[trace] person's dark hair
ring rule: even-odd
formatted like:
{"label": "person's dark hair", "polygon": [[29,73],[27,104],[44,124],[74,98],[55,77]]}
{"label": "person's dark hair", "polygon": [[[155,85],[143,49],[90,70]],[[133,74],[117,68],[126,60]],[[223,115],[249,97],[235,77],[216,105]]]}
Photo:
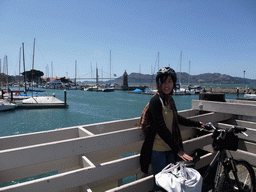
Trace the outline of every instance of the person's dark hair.
{"label": "person's dark hair", "polygon": [[[176,72],[171,68],[169,67],[165,67],[161,69],[157,72],[156,80],[156,84],[158,92],[159,92],[160,96],[163,100],[166,106],[169,102],[169,98],[164,94],[163,93],[161,90],[161,85],[167,80],[168,76],[171,76],[174,86],[175,89],[176,86],[177,76]],[[173,94],[173,90],[170,94],[171,95]]]}
{"label": "person's dark hair", "polygon": [[171,69],[173,68],[167,67],[165,67],[161,69],[157,72],[156,81],[157,89],[159,90],[161,86],[161,84],[165,82],[168,76],[170,75],[174,84],[174,88],[176,85],[177,79],[177,75],[175,71],[176,70]]}

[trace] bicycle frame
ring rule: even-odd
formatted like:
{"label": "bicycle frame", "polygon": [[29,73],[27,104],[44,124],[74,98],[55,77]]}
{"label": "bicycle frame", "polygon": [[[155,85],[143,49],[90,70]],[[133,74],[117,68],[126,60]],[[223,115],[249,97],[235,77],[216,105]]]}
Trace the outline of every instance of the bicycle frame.
{"label": "bicycle frame", "polygon": [[233,158],[229,158],[231,159],[227,159],[229,160],[224,162],[226,163],[222,164],[224,165],[224,170],[223,174],[224,174],[228,175],[230,170],[234,171],[233,172],[233,175],[237,184],[237,188],[240,190],[238,191],[242,190],[241,185],[239,185],[239,181],[237,173],[237,169],[236,164]]}
{"label": "bicycle frame", "polygon": [[[237,162],[229,151],[238,149],[232,145],[230,146],[225,144],[226,135],[220,143],[216,142],[214,147],[217,151],[204,173],[203,178],[205,182],[203,182],[203,189],[208,190],[209,187],[213,188],[213,192],[223,190],[223,186],[225,186],[226,181],[229,189],[231,183],[232,188],[239,191],[243,191],[244,186],[247,186],[246,182],[247,181],[240,183],[240,179],[238,176]],[[247,167],[251,165],[244,161],[238,161],[238,165],[239,164],[245,167],[248,172],[251,184],[249,184],[250,188],[254,187],[255,181],[252,167]],[[235,134],[241,133],[248,137],[248,135],[244,133],[247,129],[242,127],[235,126],[230,129],[224,131],[224,133],[232,131]],[[204,125],[206,126],[200,130],[214,130],[218,131],[218,128],[214,127],[212,123],[210,122]],[[211,172],[209,171],[217,164],[217,168],[214,174],[214,181],[212,182],[211,178],[206,179]],[[218,139],[221,138],[223,132],[218,133],[216,132],[214,139]],[[199,160],[196,155],[194,163],[192,163],[192,167]],[[207,181],[211,182],[209,186]],[[230,174],[232,171],[233,175]]]}
{"label": "bicycle frame", "polygon": [[208,177],[210,171],[216,163],[218,163],[217,168],[215,175],[214,182],[214,190],[217,186],[218,182],[221,175],[221,169],[224,161],[227,156],[226,150],[220,150],[222,151],[217,151],[217,152],[213,159],[209,165],[203,176],[203,179],[207,178],[207,175]]}
{"label": "bicycle frame", "polygon": [[[207,178],[211,169],[213,168],[216,163],[218,163],[217,168],[214,179],[214,185],[213,192],[216,189],[219,182],[219,180],[221,176],[221,174],[228,174],[229,170],[233,170],[234,176],[237,184],[238,183],[239,183],[237,175],[237,171],[233,157],[228,158],[226,150],[220,150],[222,151],[217,151],[217,152],[213,159],[207,168],[203,176],[203,179]],[[238,186],[239,190],[241,190],[239,184]],[[223,173],[222,171],[222,167],[224,167]],[[228,159],[229,160],[225,161],[227,157]]]}

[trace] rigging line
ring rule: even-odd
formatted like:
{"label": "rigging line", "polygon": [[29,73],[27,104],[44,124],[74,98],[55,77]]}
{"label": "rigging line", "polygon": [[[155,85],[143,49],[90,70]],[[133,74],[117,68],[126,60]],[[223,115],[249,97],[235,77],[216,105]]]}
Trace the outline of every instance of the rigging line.
{"label": "rigging line", "polygon": [[157,54],[157,58],[156,59],[154,68],[153,73],[154,74],[156,70],[156,66],[158,63],[159,58]]}
{"label": "rigging line", "polygon": [[80,77],[88,75],[92,74],[91,73],[90,71],[89,73],[78,76]]}

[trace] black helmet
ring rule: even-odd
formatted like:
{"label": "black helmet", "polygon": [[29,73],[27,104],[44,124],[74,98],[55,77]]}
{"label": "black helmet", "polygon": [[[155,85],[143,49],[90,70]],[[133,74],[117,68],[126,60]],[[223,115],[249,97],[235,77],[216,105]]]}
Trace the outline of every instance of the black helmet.
{"label": "black helmet", "polygon": [[159,78],[163,75],[171,75],[172,81],[173,79],[174,84],[176,84],[177,79],[177,75],[175,71],[176,70],[171,69],[173,68],[168,67],[164,67],[158,71],[157,74],[156,78],[156,82],[158,82]]}

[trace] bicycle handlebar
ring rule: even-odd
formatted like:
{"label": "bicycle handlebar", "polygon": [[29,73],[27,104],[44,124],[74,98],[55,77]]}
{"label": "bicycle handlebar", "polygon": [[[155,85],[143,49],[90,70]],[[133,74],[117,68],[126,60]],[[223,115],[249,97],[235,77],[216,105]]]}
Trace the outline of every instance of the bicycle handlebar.
{"label": "bicycle handlebar", "polygon": [[[234,125],[235,126],[230,127],[232,128],[227,129],[226,130],[227,131],[234,131],[234,133],[242,133],[247,131],[247,130],[246,128]],[[204,123],[204,128],[201,129],[210,130],[222,130],[220,129],[225,130],[224,129],[216,127],[210,122],[209,122],[205,124]]]}
{"label": "bicycle handlebar", "polygon": [[234,125],[235,133],[239,133],[247,131],[247,129],[243,127],[235,126]]}
{"label": "bicycle handlebar", "polygon": [[[244,134],[245,136],[249,136],[245,133],[247,130],[247,128],[242,127],[234,125],[228,129],[216,127],[210,122],[207,123],[206,122],[200,130],[202,131],[203,130],[223,130],[225,132],[231,132],[231,131],[237,134],[240,133]],[[200,156],[196,155],[194,156],[193,157],[193,161],[184,162],[185,166],[194,168],[195,164],[201,159]]]}

